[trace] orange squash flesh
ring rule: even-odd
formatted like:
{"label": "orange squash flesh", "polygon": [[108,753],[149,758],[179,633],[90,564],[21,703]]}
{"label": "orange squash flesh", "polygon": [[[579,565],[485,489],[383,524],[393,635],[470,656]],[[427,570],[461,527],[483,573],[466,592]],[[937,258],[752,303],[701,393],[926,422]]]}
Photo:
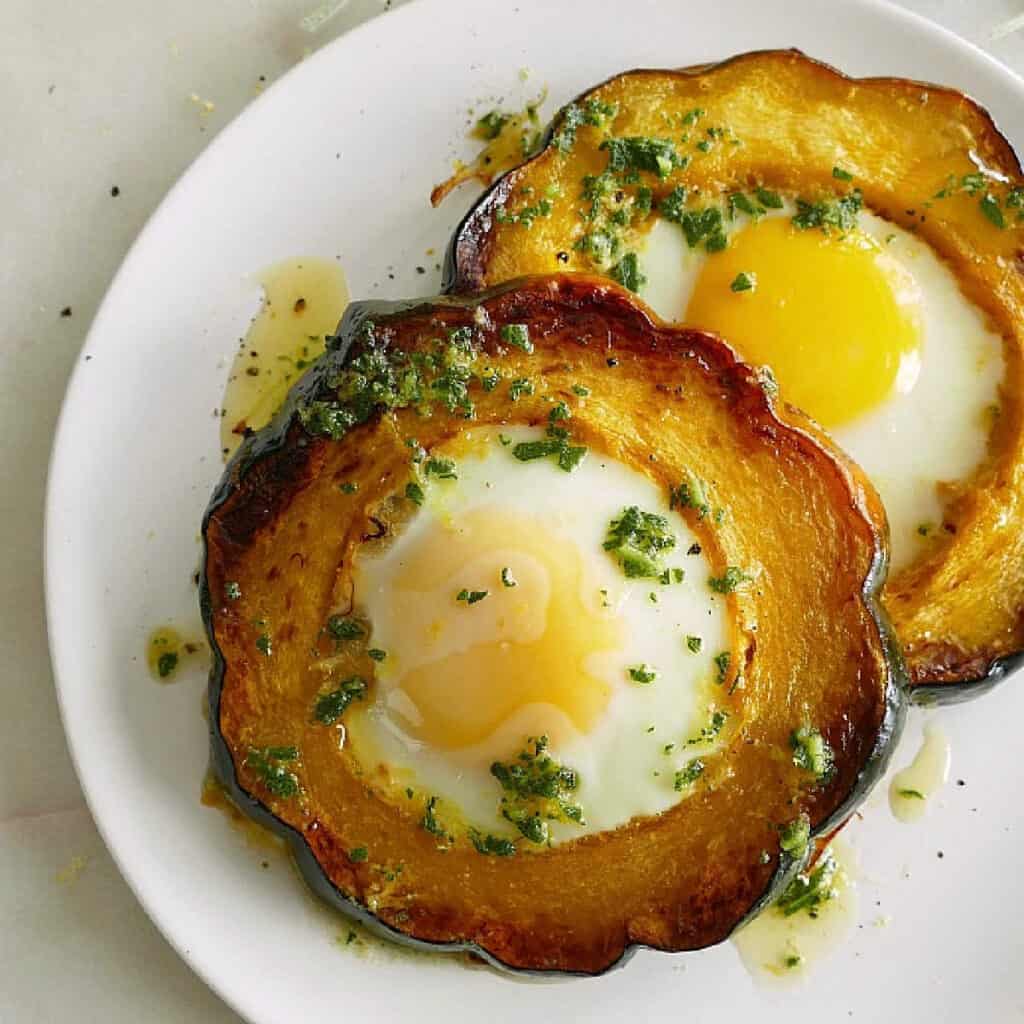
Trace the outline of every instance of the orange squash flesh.
{"label": "orange squash flesh", "polygon": [[[683,70],[642,70],[620,74],[579,97],[577,109],[591,100],[618,108],[610,128],[581,125],[568,154],[554,144],[567,113],[556,116],[544,150],[504,177],[470,211],[451,242],[447,287],[458,294],[528,274],[590,270],[592,264],[573,245],[588,228],[580,215],[580,179],[605,170],[609,155],[598,147],[609,132],[615,136],[679,136],[679,117],[698,107],[707,112],[699,124],[727,126],[730,137],[714,143],[706,154],[684,145],[691,164],[662,178],[643,174],[657,201],[678,184],[699,192],[704,201],[761,185],[780,193],[814,200],[847,192],[853,187],[833,177],[837,165],[851,174],[867,208],[925,240],[952,269],[965,296],[982,310],[1004,339],[1005,374],[987,459],[972,477],[949,487],[943,528],[926,553],[888,580],[883,599],[904,648],[910,677],[921,699],[959,700],[988,688],[1019,662],[1024,644],[1024,423],[1020,397],[1024,390],[1024,213],[1021,165],[983,108],[954,90],[896,78],[852,79],[793,50],[744,54],[719,64]],[[526,226],[508,218],[540,196],[554,196],[551,213]],[[982,210],[985,195],[996,197],[1002,227]],[[966,175],[982,175],[978,190],[960,187]],[[953,181],[948,197],[935,198]]]}
{"label": "orange squash flesh", "polygon": [[[794,862],[780,850],[780,828],[806,813],[814,835],[843,821],[883,767],[900,715],[898,663],[873,597],[884,563],[884,521],[873,491],[809,422],[774,403],[759,377],[714,336],[664,326],[603,279],[570,276],[517,282],[480,297],[399,307],[357,303],[342,326],[342,344],[304,378],[276,422],[244,444],[211,505],[205,522],[204,613],[216,661],[211,688],[214,765],[240,806],[285,831],[311,884],[336,905],[394,937],[472,951],[511,968],[596,973],[640,943],[667,950],[697,949],[717,942],[778,889]],[[472,383],[476,424],[546,424],[551,399],[573,403],[573,384],[590,388],[572,417],[573,440],[643,472],[666,490],[696,467],[727,513],[721,523],[690,519],[716,571],[738,564],[756,571],[757,583],[728,597],[735,652],[726,695],[735,727],[723,748],[711,756],[694,794],[661,815],[548,848],[518,849],[514,857],[485,857],[461,834],[446,852],[421,826],[422,799],[393,803],[377,772],[310,715],[324,678],[311,667],[310,649],[330,611],[351,602],[353,553],[390,525],[381,512],[409,480],[409,435],[430,451],[465,429],[466,421],[437,410],[427,419],[407,409],[377,413],[338,440],[307,433],[296,413],[303,402],[331,396],[330,376],[365,345],[359,332],[368,317],[391,348],[424,352],[450,329],[471,326],[489,364],[537,383],[536,395],[511,404],[504,387],[490,393]],[[295,746],[298,796],[275,796],[246,761],[250,748]],[[835,772],[817,787],[793,764],[790,736],[811,721],[835,751]],[[529,323],[533,353],[502,346],[499,331],[507,323]],[[269,657],[258,649],[263,634],[273,643]],[[373,687],[373,662],[358,666]]]}

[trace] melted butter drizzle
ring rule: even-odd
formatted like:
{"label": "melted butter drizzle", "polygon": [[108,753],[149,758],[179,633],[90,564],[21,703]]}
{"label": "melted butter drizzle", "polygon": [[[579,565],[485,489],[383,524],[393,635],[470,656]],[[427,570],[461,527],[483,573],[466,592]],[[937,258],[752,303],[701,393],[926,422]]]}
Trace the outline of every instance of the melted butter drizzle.
{"label": "melted butter drizzle", "polygon": [[841,945],[852,930],[857,918],[857,903],[853,852],[841,841],[835,841],[823,851],[820,860],[830,855],[836,860],[836,870],[831,883],[831,897],[815,908],[813,916],[804,909],[787,916],[775,905],[770,906],[739,931],[731,940],[744,966],[754,980],[771,987],[787,987],[803,979],[815,965]]}
{"label": "melted butter drizzle", "polygon": [[[284,853],[286,848],[283,840],[244,814],[233,802],[226,791],[211,773],[207,772],[202,785],[200,795],[200,803],[204,806],[220,811],[249,846],[262,850]],[[264,868],[268,864],[264,861]]]}
{"label": "melted butter drizzle", "polygon": [[546,91],[519,112],[508,115],[496,110],[505,119],[495,137],[490,139],[483,133],[479,122],[469,133],[471,137],[486,140],[486,144],[471,163],[455,162],[454,173],[432,190],[430,198],[432,206],[437,207],[450,192],[465,182],[476,179],[485,187],[491,184],[495,178],[521,163],[534,152],[541,136],[538,109],[546,98]]}
{"label": "melted butter drizzle", "polygon": [[912,823],[923,818],[927,810],[928,801],[947,781],[950,769],[951,753],[949,740],[935,723],[929,722],[924,727],[921,747],[909,766],[893,776],[889,790],[890,809],[895,817],[903,823]]}
{"label": "melted butter drizzle", "polygon": [[154,680],[160,683],[170,683],[175,681],[179,670],[186,660],[205,653],[207,649],[205,641],[197,637],[185,636],[170,624],[155,628],[149,635],[146,642],[146,660],[150,674]]}
{"label": "melted butter drizzle", "polygon": [[344,273],[337,264],[327,260],[305,257],[272,265],[257,275],[264,292],[263,302],[236,354],[226,384],[221,413],[221,450],[226,461],[248,433],[265,425],[284,401],[290,388],[325,348],[325,338],[334,333],[349,299]]}

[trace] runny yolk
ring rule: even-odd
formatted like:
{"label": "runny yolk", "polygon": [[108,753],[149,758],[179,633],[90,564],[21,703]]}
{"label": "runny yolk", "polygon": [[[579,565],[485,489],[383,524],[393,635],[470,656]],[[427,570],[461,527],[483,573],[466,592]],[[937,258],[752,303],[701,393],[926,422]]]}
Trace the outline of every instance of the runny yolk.
{"label": "runny yolk", "polygon": [[[541,521],[492,506],[460,517],[450,528],[440,524],[424,531],[402,552],[397,568],[376,584],[387,592],[393,635],[379,681],[385,688],[385,704],[407,735],[443,751],[473,747],[495,734],[496,746],[503,749],[502,734],[513,731],[512,743],[521,743],[526,736],[546,733],[556,745],[562,732],[590,732],[605,711],[613,686],[590,671],[590,659],[621,646],[624,628],[600,608],[597,587],[586,587],[581,556],[573,543],[558,543]],[[487,596],[471,605],[456,598],[461,589],[488,591]],[[500,571],[507,566],[513,586],[503,584]]]}
{"label": "runny yolk", "polygon": [[[906,391],[913,387],[920,366],[917,287],[912,277],[873,238],[857,230],[846,233],[796,229],[785,218],[770,218],[738,231],[724,251],[707,258],[686,311],[686,322],[721,334],[748,363],[771,366],[785,399],[806,411],[826,427],[848,422],[882,402],[893,390]],[[732,291],[732,284],[742,272],[752,278],[755,285],[748,291]]]}

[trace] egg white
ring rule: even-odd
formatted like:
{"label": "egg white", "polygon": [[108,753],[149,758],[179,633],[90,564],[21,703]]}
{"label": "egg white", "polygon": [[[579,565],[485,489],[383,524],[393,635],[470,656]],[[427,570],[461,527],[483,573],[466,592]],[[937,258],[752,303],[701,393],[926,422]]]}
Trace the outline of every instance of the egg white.
{"label": "egg white", "polygon": [[[986,457],[992,407],[996,405],[1004,370],[1002,338],[962,292],[954,274],[924,241],[867,210],[859,212],[856,227],[883,247],[881,260],[900,302],[914,305],[920,327],[920,359],[903,368],[887,398],[876,407],[830,431],[837,443],[863,468],[881,496],[890,524],[892,570],[897,570],[913,562],[923,551],[933,532],[943,521],[943,504],[937,484],[967,480]],[[648,233],[639,258],[647,281],[638,294],[661,316],[670,322],[686,322],[686,311],[703,263],[714,256],[689,248],[679,227],[659,218]],[[768,216],[792,217],[794,210],[789,203],[783,210],[770,211]],[[729,228],[737,232],[750,222],[742,215]]]}
{"label": "egg white", "polygon": [[[394,787],[440,797],[439,818],[455,810],[468,825],[498,835],[516,836],[515,828],[500,816],[501,786],[489,772],[490,759],[511,760],[537,732],[533,706],[522,707],[475,749],[436,750],[404,733],[400,721],[416,715],[401,687],[402,672],[411,660],[422,661],[422,651],[409,648],[419,634],[416,624],[395,613],[390,599],[396,581],[402,577],[404,552],[428,531],[434,543],[443,544],[447,530],[458,530],[460,519],[477,510],[498,509],[535,517],[544,523],[548,544],[575,546],[584,567],[581,599],[622,625],[628,637],[621,648],[587,658],[587,672],[611,686],[612,695],[602,716],[588,734],[567,727],[567,739],[549,753],[580,776],[573,799],[584,807],[585,824],[551,822],[552,843],[618,827],[635,817],[661,813],[688,795],[673,788],[674,773],[692,758],[713,749],[711,745],[686,745],[708,722],[717,687],[714,657],[728,648],[730,634],[726,599],[713,593],[707,584],[711,569],[703,553],[687,554],[697,540],[679,515],[668,510],[667,495],[648,478],[626,466],[592,451],[575,472],[566,474],[550,459],[521,464],[490,428],[471,430],[473,455],[458,458],[458,481],[431,483],[425,504],[384,554],[359,558],[353,568],[356,610],[372,624],[372,644],[389,652],[378,668],[372,699],[348,713],[348,740],[360,761],[373,769],[382,764]],[[630,580],[603,547],[610,521],[630,505],[669,516],[678,542],[664,564],[685,569],[684,582],[664,585],[651,579]],[[489,597],[475,606],[435,599],[429,613],[441,616],[454,645],[471,646],[477,616],[491,615],[513,591],[494,586],[501,565],[517,566],[517,553],[494,536],[492,565],[452,566],[451,577],[440,582],[442,595],[464,586],[490,585]],[[657,668],[658,679],[646,685],[630,680],[628,669],[641,663]],[[504,431],[506,441],[533,440],[542,435],[536,430],[517,428]],[[688,634],[702,638],[700,653],[693,653],[685,644]],[[481,680],[480,700],[486,700],[486,680]],[[543,617],[543,606],[530,611]]]}

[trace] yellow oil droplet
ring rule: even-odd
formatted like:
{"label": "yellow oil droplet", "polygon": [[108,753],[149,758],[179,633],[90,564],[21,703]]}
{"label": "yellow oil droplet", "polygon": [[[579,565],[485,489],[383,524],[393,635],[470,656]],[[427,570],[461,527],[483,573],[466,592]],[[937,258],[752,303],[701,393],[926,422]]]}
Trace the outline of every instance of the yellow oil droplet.
{"label": "yellow oil droplet", "polygon": [[[468,164],[457,162],[453,174],[433,189],[430,199],[433,206],[438,206],[450,192],[465,182],[474,179],[486,186],[506,171],[520,164],[531,151],[540,136],[540,121],[537,111],[546,98],[546,92],[519,112],[508,114],[496,111],[479,121],[470,133],[473,137],[482,139],[487,143],[474,160]],[[496,128],[488,129],[487,118],[497,114],[499,120],[491,122]],[[496,129],[497,134],[490,138],[490,132]]]}
{"label": "yellow oil droplet", "polygon": [[732,939],[744,966],[755,980],[773,987],[797,984],[821,960],[840,946],[852,929],[857,917],[856,891],[853,853],[843,844],[834,841],[819,857],[815,868],[831,857],[835,865],[827,890],[830,896],[811,910],[805,907],[788,914],[775,905],[769,907],[741,929]]}
{"label": "yellow oil droplet", "polygon": [[88,864],[90,858],[80,855],[76,855],[56,874],[55,878],[58,883],[65,885],[71,885],[76,882]]}
{"label": "yellow oil droplet", "polygon": [[[200,795],[200,801],[203,806],[220,811],[244,839],[249,846],[268,852],[284,852],[285,848],[284,841],[270,831],[254,821],[238,809],[219,782],[208,772],[203,782]],[[269,862],[263,861],[263,867],[269,867]]]}
{"label": "yellow oil droplet", "polygon": [[230,371],[222,405],[221,440],[222,453],[226,459],[237,447],[247,433],[266,424],[284,401],[290,388],[324,350],[326,337],[334,333],[349,299],[344,273],[336,263],[316,258],[302,258],[273,265],[258,275],[264,294],[263,303],[237,353]]}
{"label": "yellow oil droplet", "polygon": [[933,723],[928,723],[924,728],[922,745],[910,765],[894,775],[890,784],[889,795],[890,808],[894,816],[903,823],[910,823],[920,820],[926,813],[929,799],[947,782],[950,769],[951,753],[949,741],[941,729]]}
{"label": "yellow oil droplet", "polygon": [[151,676],[160,683],[169,683],[174,681],[182,664],[186,659],[206,651],[205,641],[184,637],[176,628],[169,626],[160,626],[151,632],[146,643],[146,659]]}

